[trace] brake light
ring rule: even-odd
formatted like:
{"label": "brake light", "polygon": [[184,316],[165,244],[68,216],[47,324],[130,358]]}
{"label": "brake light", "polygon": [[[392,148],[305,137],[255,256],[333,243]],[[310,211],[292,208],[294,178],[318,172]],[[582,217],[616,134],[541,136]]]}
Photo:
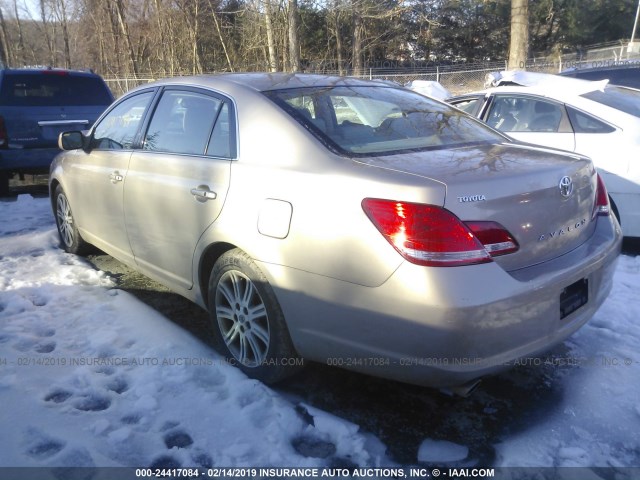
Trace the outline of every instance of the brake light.
{"label": "brake light", "polygon": [[60,70],[46,69],[48,70],[44,70],[40,73],[47,75],[52,75],[65,76],[69,75],[69,72],[65,70]]}
{"label": "brake light", "polygon": [[3,117],[1,115],[0,118],[0,149],[4,149],[8,148],[8,134],[6,129],[6,125]]}
{"label": "brake light", "polygon": [[396,250],[407,260],[415,264],[429,266],[457,266],[492,262],[491,257],[485,248],[467,226],[448,210],[437,206],[368,198],[363,200],[362,205],[364,211],[375,226]]}
{"label": "brake light", "polygon": [[597,175],[597,186],[595,203],[592,218],[593,220],[597,216],[610,216],[610,207],[608,193],[603,181],[599,173]]}
{"label": "brake light", "polygon": [[479,221],[477,222],[465,222],[465,223],[482,244],[492,257],[513,253],[519,249],[518,243],[502,225],[496,222],[485,222]]}

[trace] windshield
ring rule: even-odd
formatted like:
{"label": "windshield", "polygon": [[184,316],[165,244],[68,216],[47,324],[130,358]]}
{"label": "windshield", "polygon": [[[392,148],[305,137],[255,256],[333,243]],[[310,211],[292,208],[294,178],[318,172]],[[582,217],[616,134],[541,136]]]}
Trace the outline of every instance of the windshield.
{"label": "windshield", "polygon": [[277,103],[330,147],[341,154],[354,155],[379,155],[414,150],[445,148],[473,143],[504,142],[505,138],[474,119],[453,108],[407,90],[396,88],[359,86],[355,87],[316,87],[269,91],[264,93]]}
{"label": "windshield", "polygon": [[607,86],[604,91],[595,91],[583,94],[582,96],[588,99],[622,111],[629,114],[640,118],[640,91],[623,87],[615,86]]}

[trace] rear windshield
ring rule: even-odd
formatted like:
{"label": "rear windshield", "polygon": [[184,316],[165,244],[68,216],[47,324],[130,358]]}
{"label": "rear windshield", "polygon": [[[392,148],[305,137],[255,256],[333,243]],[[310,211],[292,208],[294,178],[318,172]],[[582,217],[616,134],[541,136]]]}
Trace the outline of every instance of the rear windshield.
{"label": "rear windshield", "polygon": [[340,87],[315,87],[270,91],[265,93],[337,153],[359,156],[380,155],[406,151],[445,148],[473,143],[504,142],[505,138],[481,123],[451,107],[404,89],[372,86]]}
{"label": "rear windshield", "polygon": [[58,106],[109,105],[113,100],[107,87],[99,77],[81,76],[57,73],[16,74],[7,74],[3,77],[0,92],[0,105],[9,106]]}
{"label": "rear windshield", "polygon": [[613,108],[617,109],[634,116],[640,118],[640,91],[622,87],[609,85],[602,91],[595,91],[586,93],[581,96],[586,98]]}

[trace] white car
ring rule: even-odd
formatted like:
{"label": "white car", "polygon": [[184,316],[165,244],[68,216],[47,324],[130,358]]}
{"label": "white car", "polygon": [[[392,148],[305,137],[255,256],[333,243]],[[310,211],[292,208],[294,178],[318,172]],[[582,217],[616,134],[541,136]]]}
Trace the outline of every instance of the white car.
{"label": "white car", "polygon": [[546,74],[523,72],[502,72],[490,75],[493,87],[482,91],[449,98],[447,102],[481,119],[493,127],[520,141],[567,150],[589,156],[599,170],[608,190],[613,210],[621,224],[625,236],[640,237],[640,90],[608,84],[607,80],[595,82]]}

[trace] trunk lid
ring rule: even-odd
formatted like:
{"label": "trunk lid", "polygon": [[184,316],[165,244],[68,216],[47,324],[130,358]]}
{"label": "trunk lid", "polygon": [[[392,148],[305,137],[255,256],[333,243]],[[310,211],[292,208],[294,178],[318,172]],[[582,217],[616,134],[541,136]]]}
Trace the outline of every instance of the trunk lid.
{"label": "trunk lid", "polygon": [[585,242],[593,233],[596,224],[592,220],[597,184],[595,168],[588,158],[553,150],[512,144],[478,145],[389,156],[367,158],[359,160],[369,165],[420,176],[441,182],[446,186],[446,198],[443,206],[463,221],[495,221],[505,227],[519,244],[519,250],[515,253],[494,257],[495,261],[508,271],[541,263],[569,252]]}

